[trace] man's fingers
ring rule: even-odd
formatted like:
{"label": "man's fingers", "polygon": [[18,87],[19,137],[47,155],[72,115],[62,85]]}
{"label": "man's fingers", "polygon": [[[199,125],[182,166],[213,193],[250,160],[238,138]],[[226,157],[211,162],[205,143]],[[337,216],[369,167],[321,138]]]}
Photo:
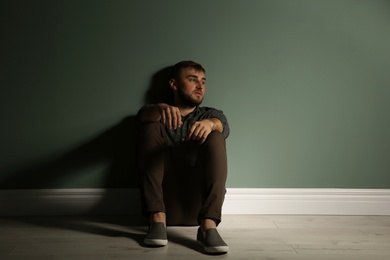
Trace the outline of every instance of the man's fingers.
{"label": "man's fingers", "polygon": [[163,109],[161,114],[161,118],[164,125],[168,125],[166,126],[170,129],[176,129],[182,125],[181,115],[180,110],[176,107],[170,107],[170,106]]}
{"label": "man's fingers", "polygon": [[194,139],[196,137],[196,133],[195,132],[198,126],[198,123],[197,122],[193,124],[190,128],[188,132],[187,139],[188,140]]}
{"label": "man's fingers", "polygon": [[189,130],[187,137],[187,140],[192,140],[197,141],[201,144],[206,140],[208,135],[211,131],[212,130],[207,127],[208,126],[196,121]]}
{"label": "man's fingers", "polygon": [[196,137],[196,139],[197,141],[201,141],[203,138],[205,134],[205,131],[199,131],[199,132]]}
{"label": "man's fingers", "polygon": [[179,109],[177,110],[178,116],[178,127],[179,127],[183,124],[182,120],[182,116],[180,110]]}
{"label": "man's fingers", "polygon": [[200,144],[202,144],[206,141],[208,134],[207,135],[203,135],[201,139],[199,141]]}
{"label": "man's fingers", "polygon": [[172,121],[172,125],[173,129],[176,129],[181,126],[182,123],[181,118],[181,114],[179,109],[177,108],[172,108],[170,112],[171,112]]}
{"label": "man's fingers", "polygon": [[174,107],[170,107],[169,109],[170,119],[171,120],[170,125],[170,129],[176,129],[176,109]]}
{"label": "man's fingers", "polygon": [[181,114],[179,109],[178,108],[174,111],[173,115],[174,113],[174,129],[176,129],[182,125]]}
{"label": "man's fingers", "polygon": [[198,127],[194,133],[194,137],[193,139],[198,141],[202,138],[204,131],[205,130],[201,129]]}

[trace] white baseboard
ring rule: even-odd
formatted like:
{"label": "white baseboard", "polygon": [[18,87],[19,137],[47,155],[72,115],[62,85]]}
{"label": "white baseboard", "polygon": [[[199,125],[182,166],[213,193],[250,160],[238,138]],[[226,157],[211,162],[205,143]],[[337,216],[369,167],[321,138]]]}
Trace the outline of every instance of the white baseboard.
{"label": "white baseboard", "polygon": [[297,214],[330,215],[390,215],[390,189],[229,189],[225,201],[223,211],[224,214]]}
{"label": "white baseboard", "polygon": [[[296,214],[319,215],[390,215],[390,189],[294,189],[228,188],[223,209],[223,214]],[[140,214],[140,198],[138,189],[39,189],[37,190],[0,190],[0,216],[26,216],[49,215],[132,215]]]}

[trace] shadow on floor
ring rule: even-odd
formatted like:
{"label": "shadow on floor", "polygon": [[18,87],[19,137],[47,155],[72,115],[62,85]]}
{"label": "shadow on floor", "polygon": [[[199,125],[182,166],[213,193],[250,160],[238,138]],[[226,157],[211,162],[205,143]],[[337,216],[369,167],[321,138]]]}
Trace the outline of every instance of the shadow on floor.
{"label": "shadow on floor", "polygon": [[[40,216],[35,217],[0,217],[0,222],[5,219],[5,223],[19,222],[25,224],[47,229],[53,229],[53,233],[57,229],[67,230],[81,232],[94,235],[117,238],[128,238],[135,242],[141,247],[154,249],[152,247],[146,246],[143,241],[147,232],[147,222],[145,218],[134,216],[52,216],[48,217]],[[194,228],[193,237],[187,237],[176,228],[172,229],[169,226],[167,230],[169,243],[179,244],[189,249],[200,253],[205,254],[200,246],[196,242],[196,229]]]}

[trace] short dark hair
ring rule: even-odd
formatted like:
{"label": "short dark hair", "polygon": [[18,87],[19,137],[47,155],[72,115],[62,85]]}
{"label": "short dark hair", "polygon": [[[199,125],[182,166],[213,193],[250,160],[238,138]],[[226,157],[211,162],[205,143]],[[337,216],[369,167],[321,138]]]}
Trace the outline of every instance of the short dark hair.
{"label": "short dark hair", "polygon": [[175,64],[172,68],[171,78],[177,79],[180,73],[183,69],[191,68],[197,71],[201,71],[204,73],[206,72],[202,65],[196,62],[189,60],[185,60],[187,61],[181,61]]}

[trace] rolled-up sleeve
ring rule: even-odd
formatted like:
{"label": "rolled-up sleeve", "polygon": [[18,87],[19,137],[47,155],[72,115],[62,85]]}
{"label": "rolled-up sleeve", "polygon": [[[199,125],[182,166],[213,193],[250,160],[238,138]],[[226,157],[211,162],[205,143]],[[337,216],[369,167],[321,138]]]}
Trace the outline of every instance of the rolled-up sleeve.
{"label": "rolled-up sleeve", "polygon": [[216,118],[220,120],[223,126],[223,130],[222,134],[224,135],[225,139],[229,136],[230,132],[230,128],[226,117],[223,112],[223,111],[216,109],[212,108],[208,108],[210,109],[204,114],[205,116],[205,118]]}

